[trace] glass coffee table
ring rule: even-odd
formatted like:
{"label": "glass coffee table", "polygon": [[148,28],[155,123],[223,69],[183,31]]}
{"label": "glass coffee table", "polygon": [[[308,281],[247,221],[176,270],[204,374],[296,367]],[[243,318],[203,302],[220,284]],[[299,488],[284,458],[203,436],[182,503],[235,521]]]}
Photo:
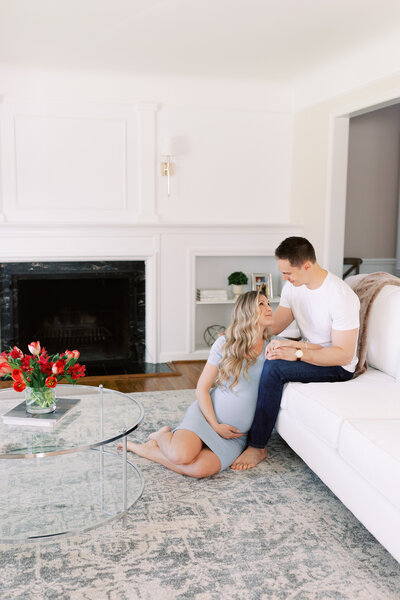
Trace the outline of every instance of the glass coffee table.
{"label": "glass coffee table", "polygon": [[[144,410],[140,403],[126,394],[104,388],[79,385],[57,385],[57,398],[81,399],[79,403],[53,428],[24,425],[6,425],[0,416],[0,495],[0,542],[17,542],[54,537],[91,529],[114,519],[126,516],[128,510],[142,494],[144,482],[140,470],[127,460],[127,436],[135,430],[143,420]],[[24,395],[11,389],[0,390],[0,415],[4,415],[24,399]],[[122,442],[122,454],[110,443],[118,440]]]}

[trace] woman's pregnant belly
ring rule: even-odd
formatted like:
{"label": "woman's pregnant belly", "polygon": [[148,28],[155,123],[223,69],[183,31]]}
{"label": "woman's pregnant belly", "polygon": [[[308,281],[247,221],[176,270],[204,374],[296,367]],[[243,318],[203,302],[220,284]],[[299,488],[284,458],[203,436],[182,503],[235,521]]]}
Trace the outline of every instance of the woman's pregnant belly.
{"label": "woman's pregnant belly", "polygon": [[213,401],[214,409],[216,417],[219,423],[225,423],[237,428],[240,432],[245,433],[249,431],[253,421],[257,398],[257,394],[241,393],[234,394],[229,391],[224,391],[220,388],[216,388],[211,391],[211,397]]}

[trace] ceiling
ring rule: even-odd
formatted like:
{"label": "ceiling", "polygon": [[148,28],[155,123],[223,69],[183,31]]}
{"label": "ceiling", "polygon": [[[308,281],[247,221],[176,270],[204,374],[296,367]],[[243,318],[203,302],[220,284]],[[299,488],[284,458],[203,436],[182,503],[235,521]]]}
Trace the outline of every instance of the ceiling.
{"label": "ceiling", "polygon": [[310,71],[394,33],[400,26],[400,0],[278,0],[0,0],[0,65],[49,68],[113,70],[135,74],[291,81]]}

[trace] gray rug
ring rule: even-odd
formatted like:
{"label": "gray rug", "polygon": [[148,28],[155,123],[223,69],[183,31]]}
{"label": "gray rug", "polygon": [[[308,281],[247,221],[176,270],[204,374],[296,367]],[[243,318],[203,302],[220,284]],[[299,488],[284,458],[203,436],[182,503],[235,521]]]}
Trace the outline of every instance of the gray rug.
{"label": "gray rug", "polygon": [[[87,533],[54,541],[0,547],[1,584],[0,595],[1,600],[28,599],[190,600],[235,599],[246,600],[391,600],[400,598],[400,566],[276,434],[270,441],[270,458],[254,470],[241,473],[229,470],[206,480],[195,480],[181,476],[140,458],[133,459],[142,470],[145,478],[145,489],[142,497],[130,511],[125,529],[120,521]],[[148,433],[164,424],[175,425],[195,395],[193,390],[135,394],[145,407],[145,421],[133,439],[145,440]]]}

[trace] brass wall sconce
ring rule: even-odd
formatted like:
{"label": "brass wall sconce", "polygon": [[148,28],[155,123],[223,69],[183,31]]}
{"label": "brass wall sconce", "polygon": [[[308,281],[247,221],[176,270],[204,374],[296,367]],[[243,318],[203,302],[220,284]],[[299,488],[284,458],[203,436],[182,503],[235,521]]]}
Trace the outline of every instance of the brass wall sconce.
{"label": "brass wall sconce", "polygon": [[167,176],[167,194],[169,198],[171,194],[170,191],[170,177],[174,175],[174,164],[171,160],[171,157],[174,155],[173,148],[172,138],[165,138],[164,142],[161,156],[165,157],[167,160],[161,163],[161,176]]}

